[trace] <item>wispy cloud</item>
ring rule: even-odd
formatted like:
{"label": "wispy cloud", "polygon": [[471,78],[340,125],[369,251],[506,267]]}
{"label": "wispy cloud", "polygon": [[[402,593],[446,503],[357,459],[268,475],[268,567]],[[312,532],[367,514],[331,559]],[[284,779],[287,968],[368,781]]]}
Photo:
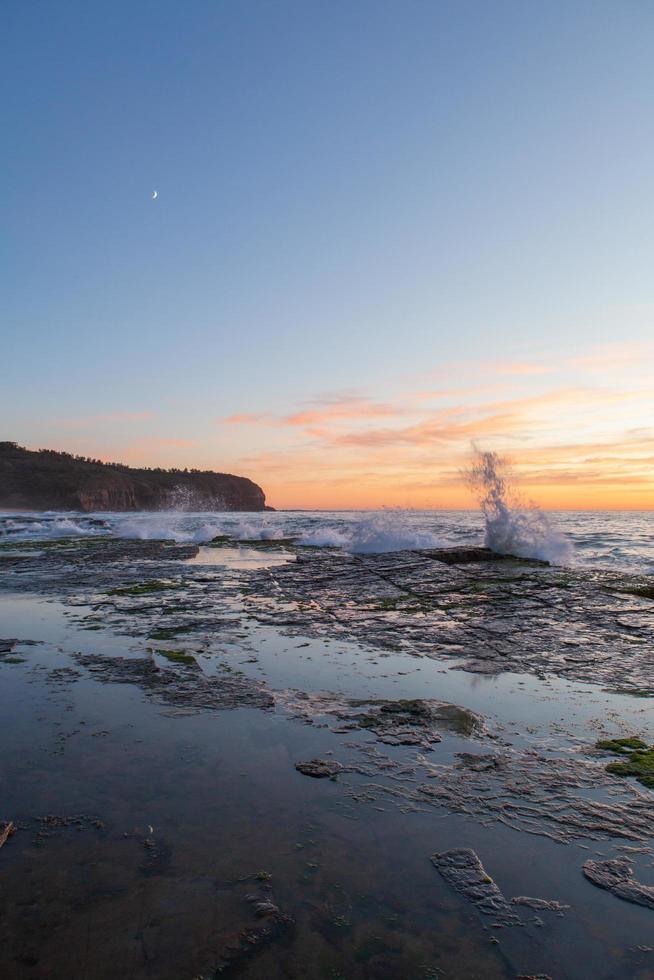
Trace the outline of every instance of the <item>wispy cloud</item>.
{"label": "wispy cloud", "polygon": [[264,412],[256,413],[250,413],[244,412],[242,413],[236,413],[226,417],[223,421],[228,424],[250,425],[263,424],[276,424],[277,420],[273,414]]}
{"label": "wispy cloud", "polygon": [[[550,505],[616,506],[621,499],[629,504],[654,507],[654,434],[649,424],[654,415],[654,389],[642,361],[652,345],[613,345],[589,348],[583,355],[552,360],[474,361],[465,371],[452,368],[452,384],[431,389],[400,387],[380,399],[368,392],[339,392],[317,396],[286,412],[236,415],[229,420],[251,423],[250,451],[240,459],[252,474],[260,473],[274,499],[291,506],[369,506],[382,503],[457,507],[472,502],[461,475],[474,441],[512,456],[522,481]],[[266,425],[265,449],[256,450],[257,422]]]}

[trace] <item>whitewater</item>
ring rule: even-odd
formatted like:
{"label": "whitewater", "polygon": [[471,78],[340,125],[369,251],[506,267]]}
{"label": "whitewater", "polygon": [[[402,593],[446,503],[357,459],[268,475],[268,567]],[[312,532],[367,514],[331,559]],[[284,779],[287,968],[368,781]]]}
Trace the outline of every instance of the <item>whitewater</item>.
{"label": "whitewater", "polygon": [[389,552],[405,549],[486,545],[500,552],[544,559],[557,564],[615,569],[654,575],[654,512],[630,512],[564,511],[543,513],[532,509],[494,512],[483,508],[479,511],[410,510],[352,511],[286,511],[258,513],[192,512],[175,511],[89,514],[53,512],[0,513],[0,543],[19,542],[81,535],[173,540],[182,543],[203,543],[224,534],[238,542],[294,538],[297,544],[340,549],[355,553]]}

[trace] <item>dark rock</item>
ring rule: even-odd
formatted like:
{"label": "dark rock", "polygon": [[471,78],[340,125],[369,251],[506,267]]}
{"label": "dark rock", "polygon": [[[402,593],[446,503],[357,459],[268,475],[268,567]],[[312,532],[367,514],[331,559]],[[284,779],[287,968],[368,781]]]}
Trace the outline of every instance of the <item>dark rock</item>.
{"label": "dark rock", "polygon": [[227,674],[212,678],[206,677],[199,671],[160,670],[151,658],[138,658],[108,657],[92,654],[76,654],[75,658],[78,664],[88,670],[99,680],[112,683],[137,685],[151,698],[159,703],[192,710],[207,709],[224,710],[244,706],[268,709],[274,707],[274,698],[261,683],[241,675]]}
{"label": "dark rock", "polygon": [[257,892],[246,896],[245,901],[251,905],[258,922],[229,937],[225,942],[211,975],[212,977],[242,970],[247,962],[259,955],[272,943],[278,941],[294,928],[295,921],[292,916],[281,911],[275,902],[270,883],[262,882]]}
{"label": "dark rock", "polygon": [[[426,748],[441,741],[440,731],[444,730],[467,735],[483,727],[482,720],[472,712],[458,706],[437,701],[414,699],[400,699],[396,701],[350,701],[351,708],[337,712],[339,719],[350,723],[350,727],[371,731],[379,741],[391,745],[420,745]],[[369,708],[366,712],[360,713],[351,710],[361,706]]]}
{"label": "dark rock", "polygon": [[481,914],[493,916],[494,923],[502,925],[520,925],[519,919],[494,881],[486,872],[477,854],[470,848],[460,848],[432,855],[431,861],[445,880],[461,895],[471,901]]}
{"label": "dark rock", "polygon": [[609,891],[621,899],[650,908],[654,909],[654,886],[645,886],[633,878],[633,868],[625,857],[598,861],[587,859],[582,868],[584,876],[595,885]]}
{"label": "dark rock", "polygon": [[564,910],[569,909],[570,906],[554,900],[549,900],[524,896],[519,896],[511,898],[511,904],[525,906],[537,911],[550,911],[562,915]]}
{"label": "dark rock", "polygon": [[455,754],[459,760],[459,765],[477,772],[491,771],[499,768],[502,764],[500,757],[491,754],[477,754],[464,752]]}
{"label": "dark rock", "polygon": [[484,547],[463,547],[456,548],[421,550],[420,554],[449,565],[467,564],[479,562],[514,561],[547,566],[549,562],[536,559],[523,559],[513,555],[499,553]]}
{"label": "dark rock", "polygon": [[343,771],[343,766],[335,760],[325,760],[317,758],[304,762],[299,762],[295,764],[296,770],[305,775],[315,778],[326,778],[335,779],[339,772]]}
{"label": "dark rock", "polygon": [[10,836],[12,836],[16,829],[14,822],[10,821],[4,822],[0,821],[0,849],[6,843]]}

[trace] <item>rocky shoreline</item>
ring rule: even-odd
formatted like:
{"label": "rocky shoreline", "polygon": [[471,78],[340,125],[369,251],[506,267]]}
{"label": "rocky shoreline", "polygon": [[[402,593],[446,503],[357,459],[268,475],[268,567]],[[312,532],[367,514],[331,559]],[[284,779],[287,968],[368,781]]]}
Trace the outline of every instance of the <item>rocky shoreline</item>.
{"label": "rocky shoreline", "polygon": [[[107,906],[118,923],[111,954],[124,962],[131,904],[146,880],[150,902],[184,902],[198,917],[165,960],[159,926],[149,926],[140,951],[130,952],[133,976],[335,976],[341,962],[348,977],[579,975],[582,961],[599,977],[646,976],[653,962],[646,939],[651,909],[654,808],[646,770],[652,741],[652,600],[643,577],[558,569],[473,548],[358,556],[277,542],[235,543],[224,536],[207,546],[96,537],[0,545],[0,604],[17,628],[0,642],[0,670],[42,717],[18,736],[19,756],[5,762],[5,826],[13,825],[0,857],[10,887],[24,891],[20,875],[47,896],[61,871],[58,839],[76,850],[69,831],[78,827],[80,856],[91,844],[105,855],[124,853],[123,880]],[[450,948],[433,932],[418,941],[422,912],[407,892],[399,932],[387,917],[392,906],[375,904],[376,939],[371,946],[365,902],[334,897],[333,873],[348,881],[355,869],[340,852],[357,841],[368,886],[384,892],[384,861],[356,827],[402,835],[400,870],[416,867],[413,891],[424,905],[433,893],[459,942]],[[275,826],[279,842],[305,812],[314,825],[276,851],[275,872],[244,866],[235,879],[258,887],[215,885],[222,939],[213,938],[188,877],[203,862],[218,860],[223,878],[233,861],[213,855],[207,812],[222,830],[222,846],[245,866]],[[0,901],[1,966],[8,976],[47,976],[65,952],[66,930],[51,921],[34,935],[23,913]],[[47,764],[58,787],[46,796],[55,805],[43,814],[41,789],[28,790],[22,773]],[[120,803],[109,802],[120,758],[126,762],[130,790]],[[607,929],[607,947],[590,948],[588,906]],[[213,771],[205,757],[233,738],[238,746]],[[182,813],[194,828],[192,841],[174,831]],[[45,617],[41,635],[34,635],[35,613],[23,616],[21,604]],[[184,732],[182,754],[164,747],[177,733]],[[132,869],[131,840],[143,849],[144,858]],[[106,975],[90,951],[84,968]],[[34,865],[34,847],[50,854],[45,863]],[[573,941],[582,959],[560,952]],[[514,867],[513,848],[529,858]],[[276,746],[263,770],[258,759]]]}

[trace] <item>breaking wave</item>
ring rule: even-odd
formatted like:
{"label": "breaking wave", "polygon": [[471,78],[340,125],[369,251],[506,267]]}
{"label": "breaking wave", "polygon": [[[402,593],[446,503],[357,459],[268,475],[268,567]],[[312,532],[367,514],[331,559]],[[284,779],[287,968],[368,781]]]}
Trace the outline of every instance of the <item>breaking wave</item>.
{"label": "breaking wave", "polygon": [[467,473],[469,483],[478,496],[485,523],[485,545],[500,554],[512,554],[520,557],[541,559],[556,564],[567,564],[572,558],[572,548],[567,538],[554,528],[545,514],[534,505],[522,503],[512,484],[511,473],[507,461],[495,452],[477,452],[475,460]]}
{"label": "breaking wave", "polygon": [[335,547],[354,553],[383,553],[411,549],[424,549],[442,547],[443,541],[429,530],[422,530],[411,527],[406,520],[407,512],[389,509],[359,515],[357,519],[342,528],[327,527],[319,528],[304,535],[299,540],[299,544],[323,547]]}
{"label": "breaking wave", "polygon": [[198,520],[200,515],[183,515],[171,512],[137,516],[116,520],[113,527],[114,533],[122,537],[148,539],[167,539],[182,543],[206,543],[219,536],[226,535],[235,541],[273,541],[293,537],[300,545],[341,549],[354,553],[379,553],[409,549],[432,548],[442,546],[442,540],[429,530],[413,528],[405,520],[405,512],[388,509],[378,512],[363,513],[346,517],[339,524],[310,522],[309,528],[296,527],[281,514],[273,518],[248,518],[226,515],[217,520]]}
{"label": "breaking wave", "polygon": [[44,539],[79,536],[95,536],[109,533],[109,526],[104,519],[73,513],[67,514],[59,512],[44,512],[38,513],[4,516],[0,515],[0,540],[15,540]]}

